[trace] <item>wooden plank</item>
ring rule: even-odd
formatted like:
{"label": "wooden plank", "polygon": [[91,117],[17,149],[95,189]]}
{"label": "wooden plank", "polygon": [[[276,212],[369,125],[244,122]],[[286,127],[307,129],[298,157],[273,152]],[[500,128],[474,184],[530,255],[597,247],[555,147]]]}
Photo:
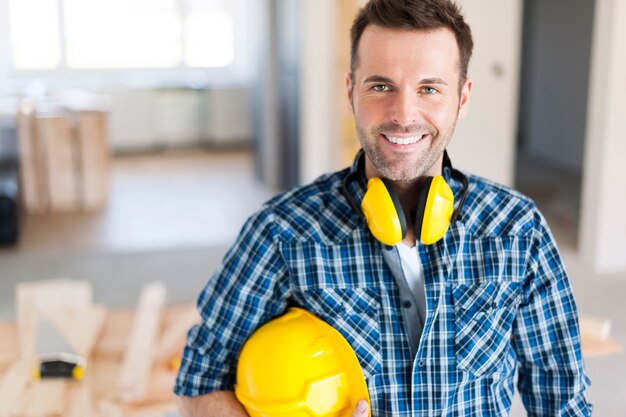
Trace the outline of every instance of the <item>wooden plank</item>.
{"label": "wooden plank", "polygon": [[0,379],[0,417],[8,417],[14,415],[17,409],[21,407],[22,403],[21,398],[26,390],[30,377],[30,371],[31,367],[28,361],[24,360],[20,360],[11,366],[7,372]]}
{"label": "wooden plank", "polygon": [[94,405],[100,404],[103,402],[116,402],[117,398],[117,387],[120,370],[122,365],[120,360],[116,359],[92,359],[89,364],[88,372],[91,378],[92,383],[91,387]]}
{"label": "wooden plank", "polygon": [[121,360],[127,345],[130,332],[134,316],[134,311],[130,310],[112,310],[107,313],[105,322],[91,354],[94,358],[103,359],[109,358]]}
{"label": "wooden plank", "polygon": [[17,325],[13,322],[0,322],[0,374],[7,370],[10,366],[14,364],[19,357],[19,347]]}
{"label": "wooden plank", "polygon": [[167,417],[170,413],[174,413],[178,411],[178,409],[175,402],[171,401],[167,401],[159,403],[154,403],[146,405],[136,406],[122,405],[121,409],[125,417]]}
{"label": "wooden plank", "polygon": [[70,119],[65,114],[46,114],[37,117],[36,121],[37,127],[37,134],[40,138],[44,151],[44,164],[50,203],[50,211],[55,212],[67,212],[79,210],[77,163],[76,141],[72,131]]}
{"label": "wooden plank", "polygon": [[156,366],[154,369],[150,378],[148,389],[145,396],[143,398],[133,401],[126,402],[125,405],[137,407],[147,407],[153,404],[161,404],[168,403],[175,404],[176,398],[172,391],[177,378],[177,371],[170,370],[165,366]]}
{"label": "wooden plank", "polygon": [[38,317],[52,319],[56,316],[62,315],[72,318],[59,330],[69,340],[78,340],[84,336],[78,333],[84,331],[81,327],[75,324],[83,320],[85,315],[92,309],[92,289],[91,284],[85,281],[77,281],[65,279],[50,280],[19,283],[16,287],[16,308],[21,354],[24,357],[32,359],[35,353],[36,333]]}
{"label": "wooden plank", "polygon": [[609,339],[611,328],[611,321],[608,319],[599,317],[584,315],[580,315],[579,322],[581,338],[597,341],[604,341]]}
{"label": "wooden plank", "polygon": [[168,314],[164,324],[164,330],[157,345],[157,351],[155,357],[155,361],[160,362],[165,362],[169,360],[184,348],[187,333],[193,324],[199,323],[201,319],[194,302],[180,307],[176,315]]}
{"label": "wooden plank", "polygon": [[[151,416],[174,412],[176,408],[174,395],[171,391],[176,377],[176,372],[168,369],[165,365],[157,363],[149,374],[147,389],[143,396],[133,401],[119,402],[118,391],[124,353],[124,342],[129,342],[131,327],[138,318],[131,310],[113,310],[106,317],[105,324],[90,357],[84,381],[67,381],[66,390],[62,395],[65,400],[61,405],[57,402],[56,410],[65,406],[64,416],[89,416],[91,412],[98,417],[102,416],[102,403],[107,416]],[[32,415],[41,412],[43,406],[50,408],[51,404],[46,402],[41,406],[27,405],[43,393],[34,388],[35,381],[30,380],[32,362],[21,362],[23,366],[20,372],[16,372],[14,363],[9,370],[13,376],[5,381],[12,381],[2,389],[0,384],[0,400],[0,404],[12,404],[10,416],[15,416],[26,411]],[[182,321],[181,317],[187,315],[193,303],[168,307],[163,314],[163,332],[154,339],[163,341],[167,328]],[[107,342],[110,338],[117,339],[102,349],[99,345]],[[0,417],[4,417],[3,413],[9,415],[5,407],[0,407]],[[0,326],[5,329],[13,327],[13,332],[17,332],[17,325]],[[15,384],[18,380],[14,375],[20,375],[21,383]],[[2,398],[12,397],[11,401]],[[7,386],[13,393],[7,392]],[[86,389],[83,384],[90,385]]]}
{"label": "wooden plank", "polygon": [[146,395],[153,364],[155,352],[154,348],[160,329],[163,308],[166,295],[166,286],[162,283],[156,282],[144,286],[141,293],[139,302],[125,354],[118,384],[118,398],[123,401],[132,401],[141,399]]}
{"label": "wooden plank", "polygon": [[582,338],[581,343],[581,348],[583,357],[586,358],[611,355],[621,353],[623,350],[623,345],[615,341],[611,340],[600,341],[596,340]]}
{"label": "wooden plank", "polygon": [[42,150],[37,136],[37,132],[35,120],[35,103],[31,100],[25,99],[20,104],[18,111],[18,140],[20,175],[20,191],[22,207],[29,214],[42,214],[48,211],[48,193],[44,178]]}
{"label": "wooden plank", "polygon": [[[94,347],[92,352],[92,356],[102,359],[109,358],[117,358],[122,356],[126,348],[133,320],[134,310],[109,310],[102,330]],[[158,339],[159,341],[158,345],[160,351],[165,339],[174,336],[166,336],[166,333],[170,332],[171,327],[182,321],[186,322],[190,321],[189,317],[184,319],[180,316],[195,314],[198,320],[200,319],[198,314],[195,310],[194,303],[182,304],[167,306],[164,313],[163,324],[163,331]],[[165,355],[161,358],[169,359]],[[190,310],[194,310],[193,314]]]}
{"label": "wooden plank", "polygon": [[92,375],[87,374],[87,376],[81,381],[73,381],[69,383],[67,395],[67,405],[64,413],[64,417],[95,417],[95,412],[91,385]]}
{"label": "wooden plank", "polygon": [[60,333],[65,337],[76,353],[85,358],[89,357],[96,340],[104,324],[106,313],[105,307],[98,305],[90,308],[74,309],[68,308],[57,311],[50,314],[50,321],[58,328]]}
{"label": "wooden plank", "polygon": [[27,283],[21,283],[16,286],[16,310],[20,353],[21,357],[31,362],[35,355],[36,333],[37,318],[38,319],[36,306],[37,300],[37,292],[36,287]]}
{"label": "wooden plank", "polygon": [[101,210],[105,208],[108,199],[110,154],[108,146],[106,113],[93,111],[78,112],[77,132],[80,167],[80,177],[81,181],[80,188],[81,200],[83,208],[88,211]]}
{"label": "wooden plank", "polygon": [[64,415],[66,403],[66,394],[68,381],[63,379],[46,379],[34,382],[28,385],[28,398],[22,409],[17,413],[21,417],[47,417],[60,416]]}
{"label": "wooden plank", "polygon": [[104,401],[99,403],[98,410],[101,417],[127,417],[123,413],[119,405],[111,401]]}

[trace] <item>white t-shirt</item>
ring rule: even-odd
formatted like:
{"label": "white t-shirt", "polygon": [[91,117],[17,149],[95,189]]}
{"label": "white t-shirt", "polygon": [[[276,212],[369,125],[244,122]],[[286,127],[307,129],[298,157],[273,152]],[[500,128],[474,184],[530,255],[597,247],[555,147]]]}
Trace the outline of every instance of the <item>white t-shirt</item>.
{"label": "white t-shirt", "polygon": [[402,242],[397,245],[405,278],[411,291],[417,300],[421,299],[420,294],[423,294],[423,271],[417,251],[417,245],[411,247]]}

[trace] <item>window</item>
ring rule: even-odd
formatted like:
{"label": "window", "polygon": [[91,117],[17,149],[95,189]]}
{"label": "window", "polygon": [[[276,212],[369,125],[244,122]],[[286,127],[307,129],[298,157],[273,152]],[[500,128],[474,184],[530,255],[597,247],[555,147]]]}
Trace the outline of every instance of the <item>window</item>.
{"label": "window", "polygon": [[11,31],[12,61],[15,68],[24,70],[37,69],[143,69],[226,67],[232,64],[236,56],[237,42],[234,23],[246,9],[243,3],[247,0],[9,0],[9,12]]}
{"label": "window", "polygon": [[[16,68],[38,69],[55,68],[61,63],[61,52],[60,47],[58,9],[55,1],[37,0],[10,0],[9,4],[13,63]],[[39,13],[32,13],[35,9]]]}

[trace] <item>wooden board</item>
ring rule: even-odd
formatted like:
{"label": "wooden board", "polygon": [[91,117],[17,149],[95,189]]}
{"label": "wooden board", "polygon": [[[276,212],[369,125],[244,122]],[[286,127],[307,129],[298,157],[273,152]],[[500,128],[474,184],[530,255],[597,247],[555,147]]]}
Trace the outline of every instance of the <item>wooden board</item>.
{"label": "wooden board", "polygon": [[[36,389],[35,382],[31,378],[31,363],[7,359],[4,370],[0,369],[0,410],[0,417],[7,415],[6,411],[10,409],[12,417],[26,411],[36,417],[46,417],[55,415],[59,408],[64,408],[61,415],[71,417],[85,416],[106,417],[149,417],[165,415],[176,410],[175,397],[172,392],[177,372],[167,368],[166,363],[157,363],[152,367],[146,392],[143,397],[130,402],[120,403],[117,395],[122,362],[132,329],[135,312],[131,310],[112,310],[107,313],[103,326],[89,358],[84,381],[67,381],[63,387],[45,384]],[[184,316],[189,315],[194,303],[168,306],[163,315],[163,325],[159,330],[158,340],[163,340],[168,328],[187,320]],[[0,323],[0,356],[17,358],[17,323]],[[43,402],[38,407],[26,405],[32,398],[54,392],[58,399]],[[13,339],[12,344],[6,341]]]}
{"label": "wooden board", "polygon": [[118,398],[123,401],[132,401],[141,399],[146,395],[155,354],[155,345],[159,334],[166,294],[166,288],[163,283],[155,282],[145,286],[142,290],[129,337],[118,382]]}
{"label": "wooden board", "polygon": [[[87,335],[83,334],[88,323],[81,326],[80,323],[85,321],[85,315],[90,314],[93,308],[92,301],[92,289],[91,284],[85,281],[76,281],[68,279],[59,279],[57,280],[50,280],[19,283],[16,287],[16,308],[21,355],[26,358],[32,358],[35,353],[37,324],[40,316],[50,320],[57,318],[59,329],[68,340],[83,340]],[[89,345],[86,340],[84,346]]]}
{"label": "wooden board", "polygon": [[579,319],[580,333],[582,338],[598,341],[608,340],[611,329],[611,320],[604,318],[591,316],[580,314]]}
{"label": "wooden board", "polygon": [[86,211],[100,210],[104,209],[107,203],[108,191],[109,163],[110,156],[108,146],[106,113],[90,111],[77,112],[77,132],[79,159],[80,196],[82,206]]}
{"label": "wooden board", "polygon": [[106,311],[104,307],[100,305],[96,305],[89,307],[86,306],[81,309],[75,309],[67,308],[50,313],[49,318],[50,320],[73,348],[77,354],[85,358],[89,357],[96,340],[104,324],[106,315]]}
{"label": "wooden board", "polygon": [[13,364],[14,364],[19,357],[19,347],[17,325],[13,322],[0,322],[0,375],[8,369]]}
{"label": "wooden board", "polygon": [[20,104],[18,111],[18,123],[17,121],[18,133],[19,162],[20,170],[20,189],[21,203],[24,210],[30,214],[41,214],[47,212],[48,208],[48,194],[44,176],[42,160],[42,150],[38,139],[35,121],[35,104],[30,100],[25,99]]}
{"label": "wooden board", "polygon": [[194,303],[179,307],[180,311],[175,315],[169,314],[164,321],[164,329],[157,345],[157,350],[155,356],[155,361],[165,363],[171,359],[175,355],[181,352],[185,345],[187,333],[193,325],[200,322],[201,318]]}
{"label": "wooden board", "polygon": [[61,114],[56,114],[36,117],[37,132],[44,150],[44,165],[50,202],[50,209],[54,212],[63,212],[76,211],[79,207],[77,172],[76,142],[71,128],[71,122],[67,115]]}
{"label": "wooden board", "polygon": [[24,398],[24,394],[27,388],[29,381],[31,367],[28,361],[22,359],[14,363],[0,378],[0,417],[7,417],[15,415],[25,402]]}
{"label": "wooden board", "polygon": [[581,339],[581,346],[582,354],[584,358],[590,358],[594,357],[611,355],[623,352],[623,345],[615,341],[611,340],[600,341],[589,339]]}

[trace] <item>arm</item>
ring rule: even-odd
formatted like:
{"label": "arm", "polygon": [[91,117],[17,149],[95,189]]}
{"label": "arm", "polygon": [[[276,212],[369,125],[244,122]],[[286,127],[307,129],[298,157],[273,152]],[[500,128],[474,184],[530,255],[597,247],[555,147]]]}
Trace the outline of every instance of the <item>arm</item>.
{"label": "arm", "polygon": [[520,363],[518,385],[518,389],[529,416],[590,416],[592,408],[585,398],[585,391],[590,382],[585,372],[581,354],[577,310],[570,283],[552,237],[543,218],[537,212],[536,217],[536,233],[530,243],[523,297],[514,326],[512,344]]}
{"label": "arm", "polygon": [[290,295],[288,272],[278,247],[272,211],[263,210],[248,220],[234,245],[227,253],[219,270],[207,283],[198,300],[198,307],[202,320],[189,331],[174,392],[178,396],[199,397],[209,393],[234,390],[239,352],[247,339],[259,326],[285,311]]}
{"label": "arm", "polygon": [[243,407],[236,398],[232,391],[221,391],[194,397],[177,397],[177,405],[183,417],[248,417],[248,415]]}
{"label": "arm", "polygon": [[[233,392],[229,391],[221,391],[194,397],[177,397],[177,405],[183,417],[248,417],[248,415],[243,407],[236,398]],[[369,417],[367,401],[360,399],[352,413],[352,417]]]}

